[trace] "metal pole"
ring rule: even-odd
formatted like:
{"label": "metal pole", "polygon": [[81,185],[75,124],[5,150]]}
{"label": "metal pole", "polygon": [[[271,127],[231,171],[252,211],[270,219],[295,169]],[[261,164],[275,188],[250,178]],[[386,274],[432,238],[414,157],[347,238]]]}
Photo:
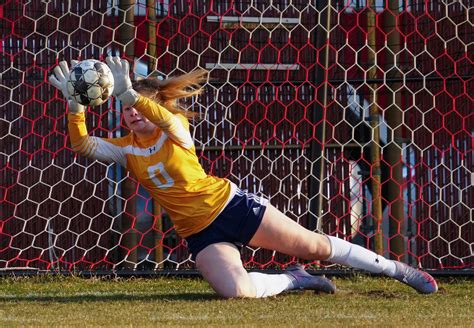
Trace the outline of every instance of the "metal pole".
{"label": "metal pole", "polygon": [[[155,75],[157,51],[156,46],[157,39],[156,34],[156,28],[157,22],[155,0],[147,0],[147,12],[148,34],[147,52],[148,56],[148,76],[150,77]],[[157,267],[162,268],[164,255],[163,248],[163,238],[162,210],[160,205],[153,199],[153,208],[154,224],[155,224],[153,232],[154,237],[155,257],[155,262],[157,263]]]}
{"label": "metal pole", "polygon": [[156,38],[157,33],[156,29],[157,23],[155,0],[147,0],[147,12],[148,34],[147,52],[148,56],[148,75],[154,76],[155,68],[156,70],[157,44],[157,36]]}
{"label": "metal pole", "polygon": [[[322,106],[316,100],[313,110],[312,120],[313,124],[321,122],[315,132],[316,136],[321,142],[313,141],[311,145],[311,159],[313,162],[309,188],[310,202],[310,207],[308,227],[310,230],[322,231],[322,220],[323,198],[325,170],[325,149],[324,145],[326,136],[326,114],[328,83],[328,70],[327,72],[329,53],[329,47],[326,47],[324,52],[320,52],[319,57],[320,62],[323,62],[324,68],[319,65],[317,66],[315,80],[316,87],[323,85],[323,88],[319,88],[316,97],[321,100]],[[317,1],[317,10],[320,14],[319,26],[317,30],[315,44],[316,48],[320,49],[330,41],[330,28],[331,24],[330,15],[330,1]],[[315,198],[317,193],[317,201]]]}
{"label": "metal pole", "polygon": [[[392,135],[384,149],[383,156],[390,167],[390,175],[387,182],[387,188],[386,199],[390,206],[389,225],[390,247],[390,256],[394,259],[402,261],[405,253],[404,241],[405,227],[405,219],[403,201],[403,177],[402,173],[403,165],[403,158],[401,145],[403,122],[403,117],[401,98],[401,91],[395,91],[400,89],[401,82],[387,84],[393,92],[393,103],[387,108],[385,117],[388,125],[392,131]],[[387,40],[388,46],[391,52],[386,58],[386,72],[397,65],[396,56],[400,51],[400,36],[395,15],[390,13],[383,16],[383,27],[388,36]],[[388,7],[391,12],[395,13],[399,11],[398,2],[394,1],[388,1]],[[401,78],[399,70],[393,70],[394,73],[392,77]]]}
{"label": "metal pole", "polygon": [[[372,129],[371,142],[371,160],[372,192],[372,215],[375,225],[375,252],[379,254],[383,255],[382,211],[381,178],[381,174],[380,157],[381,153],[380,144],[379,117],[378,100],[377,93],[378,83],[371,86],[371,93],[369,94],[370,102],[370,120]],[[377,74],[375,52],[376,54],[376,36],[375,32],[376,20],[375,12],[369,10],[367,13],[368,43],[370,49],[368,52],[368,62],[371,66],[368,72],[368,78],[375,78]],[[375,10],[375,0],[369,0],[366,5]]]}
{"label": "metal pole", "polygon": [[[132,229],[136,227],[136,203],[134,195],[136,190],[135,185],[130,180],[126,180],[121,187],[127,201],[125,209],[129,209],[130,216],[134,218],[134,224],[131,228],[122,224],[121,232],[124,233],[126,228],[129,228],[129,231],[123,235],[122,244],[128,251],[124,249],[124,256],[127,256],[126,261],[123,265],[126,268],[134,269],[138,261],[137,251],[136,247],[138,242],[137,232]],[[129,41],[134,40],[134,34],[135,30],[134,25],[134,18],[135,0],[120,0],[119,5],[120,10],[119,14],[118,43],[122,44],[124,52],[127,58],[134,58],[134,43]]]}

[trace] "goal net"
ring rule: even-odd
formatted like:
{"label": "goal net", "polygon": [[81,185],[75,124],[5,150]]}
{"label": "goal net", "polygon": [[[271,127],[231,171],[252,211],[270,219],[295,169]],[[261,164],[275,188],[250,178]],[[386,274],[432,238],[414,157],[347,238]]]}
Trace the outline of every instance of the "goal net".
{"label": "goal net", "polygon": [[[474,205],[473,164],[473,11],[469,1],[376,0],[174,1],[113,1],[5,0],[0,5],[0,270],[43,270],[96,272],[129,271],[140,273],[194,268],[183,240],[176,233],[168,216],[128,172],[117,164],[107,164],[77,156],[71,148],[67,132],[66,103],[47,80],[60,60],[95,58],[101,60],[111,54],[127,58],[133,66],[135,78],[151,76],[161,79],[203,67],[211,73],[204,94],[181,106],[200,113],[203,119],[191,123],[199,160],[207,172],[229,179],[245,189],[269,198],[272,204],[306,228],[343,238],[394,259],[431,270],[472,269],[474,232],[472,212]],[[128,133],[121,119],[119,105],[112,98],[107,104],[87,110],[87,124],[90,134],[99,137],[119,137]],[[247,268],[274,269],[299,260],[264,249],[244,248],[242,257]],[[327,263],[314,263],[314,268],[335,269]]]}

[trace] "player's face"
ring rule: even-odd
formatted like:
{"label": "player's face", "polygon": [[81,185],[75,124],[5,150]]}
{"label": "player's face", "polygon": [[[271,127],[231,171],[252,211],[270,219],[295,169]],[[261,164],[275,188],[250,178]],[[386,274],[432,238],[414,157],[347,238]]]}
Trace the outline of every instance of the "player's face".
{"label": "player's face", "polygon": [[144,133],[153,132],[156,126],[151,122],[133,107],[128,107],[123,110],[123,117],[126,124],[129,129],[135,132],[140,133]]}

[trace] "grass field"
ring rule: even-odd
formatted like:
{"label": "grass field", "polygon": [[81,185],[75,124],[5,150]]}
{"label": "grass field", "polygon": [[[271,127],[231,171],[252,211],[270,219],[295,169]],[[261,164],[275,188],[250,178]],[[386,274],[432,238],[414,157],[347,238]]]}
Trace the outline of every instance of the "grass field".
{"label": "grass field", "polygon": [[86,279],[75,277],[44,277],[0,278],[0,327],[27,326],[46,326],[53,327],[76,326],[111,326],[115,327],[132,326],[234,326],[283,326],[287,327],[316,326],[432,326],[461,327],[474,326],[474,281],[468,279],[440,280],[440,292],[435,295],[424,296],[397,282],[389,279],[360,276],[334,279],[339,291],[334,295],[318,295],[308,292],[292,292],[266,299],[242,299],[224,300],[217,297],[203,280],[197,279],[171,278],[137,279]]}

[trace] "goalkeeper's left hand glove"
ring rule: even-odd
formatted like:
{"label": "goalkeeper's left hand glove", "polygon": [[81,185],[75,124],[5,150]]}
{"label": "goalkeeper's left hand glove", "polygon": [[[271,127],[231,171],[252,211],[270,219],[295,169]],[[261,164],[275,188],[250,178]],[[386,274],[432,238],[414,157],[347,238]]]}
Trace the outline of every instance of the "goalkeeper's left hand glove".
{"label": "goalkeeper's left hand glove", "polygon": [[[69,94],[67,87],[67,81],[70,71],[68,65],[66,61],[61,61],[58,66],[54,67],[54,73],[49,78],[50,83],[55,87],[62,92],[63,95],[66,99],[68,103],[69,112],[74,113],[79,113],[84,112],[85,108],[84,106],[76,102]],[[79,62],[75,60],[71,60],[72,67]]]}
{"label": "goalkeeper's left hand glove", "polygon": [[132,84],[131,80],[129,76],[129,64],[127,60],[121,59],[117,56],[110,56],[105,59],[113,75],[114,79],[114,90],[113,94],[120,99],[123,105],[127,107],[132,106],[138,101],[139,96],[137,92],[132,88]]}

